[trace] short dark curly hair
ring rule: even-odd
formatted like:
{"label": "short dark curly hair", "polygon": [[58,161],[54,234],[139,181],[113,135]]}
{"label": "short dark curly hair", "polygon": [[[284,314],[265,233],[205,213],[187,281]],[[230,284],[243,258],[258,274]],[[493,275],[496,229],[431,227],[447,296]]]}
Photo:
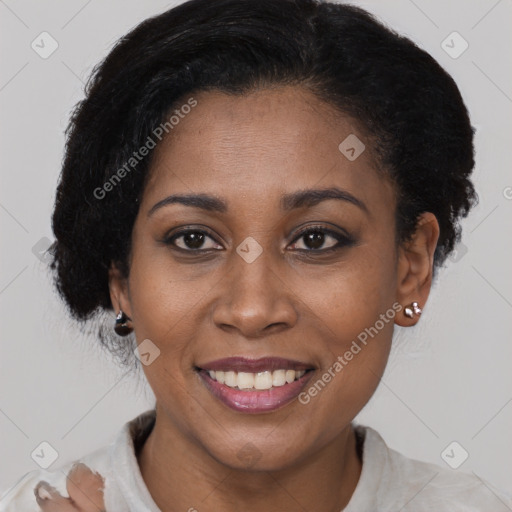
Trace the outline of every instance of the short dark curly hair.
{"label": "short dark curly hair", "polygon": [[108,266],[115,261],[126,275],[133,227],[151,163],[151,155],[137,163],[105,195],[97,192],[128,162],[156,128],[166,120],[174,108],[197,91],[217,90],[236,95],[269,85],[301,85],[337,109],[359,121],[373,141],[379,168],[385,169],[397,190],[396,232],[398,241],[405,241],[415,229],[419,214],[426,211],[434,213],[440,225],[440,236],[435,255],[435,266],[440,266],[460,238],[459,218],[465,217],[478,198],[469,177],[474,166],[473,131],[466,108],[455,82],[429,54],[358,7],[317,0],[192,0],[146,20],[120,39],[102,63],[95,67],[86,87],[85,98],[76,105],[66,132],[66,148],[52,220],[56,241],[52,247],[55,282],[73,317],[84,322],[94,314],[112,310],[108,284]]}

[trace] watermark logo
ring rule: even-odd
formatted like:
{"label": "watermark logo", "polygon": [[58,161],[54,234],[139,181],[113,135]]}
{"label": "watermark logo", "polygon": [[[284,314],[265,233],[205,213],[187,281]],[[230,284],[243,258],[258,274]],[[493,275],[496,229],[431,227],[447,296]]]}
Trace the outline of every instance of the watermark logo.
{"label": "watermark logo", "polygon": [[458,468],[469,458],[469,453],[465,450],[463,446],[456,441],[452,441],[441,453],[441,457],[447,465],[454,469]]}
{"label": "watermark logo", "polygon": [[251,237],[247,237],[236,249],[236,251],[247,263],[251,263],[255,261],[262,253],[263,249],[259,243],[255,239]]}
{"label": "watermark logo", "polygon": [[50,264],[52,257],[51,253],[49,250],[52,244],[52,241],[46,237],[42,237],[32,248],[32,252],[42,263]]}
{"label": "watermark logo", "polygon": [[468,248],[464,243],[460,242],[453,250],[448,257],[448,259],[454,263],[456,263],[460,261],[467,253],[468,252]]}
{"label": "watermark logo", "polygon": [[447,36],[441,43],[441,48],[453,59],[457,59],[467,50],[469,46],[468,42],[464,39],[460,33],[454,31]]}
{"label": "watermark logo", "polygon": [[248,468],[253,466],[261,459],[262,455],[260,450],[252,443],[248,442],[239,450],[237,454],[237,458]]}
{"label": "watermark logo", "polygon": [[351,134],[341,142],[338,147],[339,151],[350,161],[354,161],[365,151],[365,145],[355,134]]}
{"label": "watermark logo", "polygon": [[39,466],[43,469],[49,468],[57,459],[59,455],[57,451],[51,444],[46,441],[42,441],[32,452],[31,457],[34,461]]}
{"label": "watermark logo", "polygon": [[47,59],[58,49],[59,45],[57,41],[47,32],[43,31],[33,40],[31,44],[31,48],[43,59]]}
{"label": "watermark logo", "polygon": [[145,366],[149,366],[156,358],[160,356],[160,350],[150,339],[144,339],[134,350],[135,355]]}

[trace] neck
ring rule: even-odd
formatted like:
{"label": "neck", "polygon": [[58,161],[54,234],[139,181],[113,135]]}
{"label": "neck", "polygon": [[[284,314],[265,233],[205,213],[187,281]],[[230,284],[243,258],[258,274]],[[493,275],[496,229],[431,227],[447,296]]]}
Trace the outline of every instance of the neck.
{"label": "neck", "polygon": [[221,510],[225,512],[259,512],[263,509],[267,512],[281,512],[285,510],[314,510],[318,512],[332,512],[342,510],[348,503],[358,482],[362,467],[357,451],[354,429],[349,425],[319,451],[302,459],[290,468],[274,471],[258,471],[234,469],[216,460],[195,440],[186,437],[162,414],[158,412],[153,429],[137,455],[139,465],[143,479],[154,501],[161,510]]}

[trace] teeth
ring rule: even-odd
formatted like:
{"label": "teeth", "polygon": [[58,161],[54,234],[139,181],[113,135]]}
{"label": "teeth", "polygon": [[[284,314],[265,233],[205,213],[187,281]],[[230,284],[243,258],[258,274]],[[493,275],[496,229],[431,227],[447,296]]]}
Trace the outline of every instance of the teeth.
{"label": "teeth", "polygon": [[273,372],[272,373],[272,385],[276,387],[283,386],[286,382],[286,370],[277,370]]}
{"label": "teeth", "polygon": [[254,373],[238,372],[237,379],[237,384],[240,389],[249,389],[254,387],[255,379]]}
{"label": "teeth", "polygon": [[228,371],[226,372],[225,373],[225,380],[224,384],[225,384],[230,387],[236,387],[237,385],[237,376],[236,372],[232,371]]}
{"label": "teeth", "polygon": [[227,371],[215,371],[211,370],[208,372],[211,378],[232,388],[237,388],[243,390],[266,390],[275,387],[279,387],[298,379],[305,374],[305,370],[298,371],[281,369],[273,371],[264,371],[256,373]]}
{"label": "teeth", "polygon": [[273,386],[273,381],[272,372],[268,371],[264,371],[256,374],[254,378],[254,389],[261,390],[269,389]]}
{"label": "teeth", "polygon": [[288,383],[290,383],[294,381],[295,379],[295,371],[293,370],[287,370],[285,376],[287,384]]}

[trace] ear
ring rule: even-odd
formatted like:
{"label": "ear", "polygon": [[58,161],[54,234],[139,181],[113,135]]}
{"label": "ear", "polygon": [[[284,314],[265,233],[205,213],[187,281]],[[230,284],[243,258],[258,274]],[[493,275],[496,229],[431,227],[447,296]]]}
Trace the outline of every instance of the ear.
{"label": "ear", "polygon": [[[397,300],[404,308],[413,302],[417,302],[422,309],[428,298],[432,284],[434,253],[436,248],[440,230],[438,222],[434,214],[425,211],[418,219],[415,231],[410,239],[399,247],[397,275]],[[410,326],[416,324],[419,318],[416,314],[411,318],[406,317],[403,311],[395,317],[395,324],[402,326]]]}
{"label": "ear", "polygon": [[128,280],[114,263],[111,263],[109,270],[109,288],[112,305],[116,314],[121,310],[129,317],[133,319],[131,312],[131,305]]}

